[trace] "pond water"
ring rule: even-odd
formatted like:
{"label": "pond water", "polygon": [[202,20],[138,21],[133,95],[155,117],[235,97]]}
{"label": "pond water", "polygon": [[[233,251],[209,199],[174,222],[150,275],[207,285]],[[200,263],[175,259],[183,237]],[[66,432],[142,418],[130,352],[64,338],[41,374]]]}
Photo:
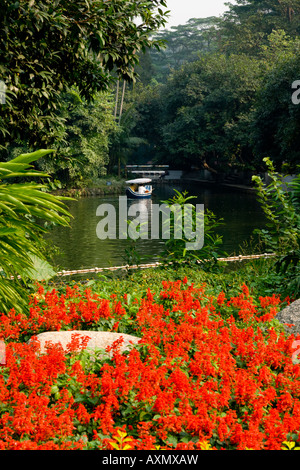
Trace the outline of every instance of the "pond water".
{"label": "pond water", "polygon": [[[119,196],[99,196],[97,197],[85,197],[75,201],[69,201],[67,205],[73,217],[69,227],[54,227],[47,237],[49,243],[56,245],[60,251],[60,255],[56,256],[56,261],[60,269],[71,270],[99,267],[120,266],[128,263],[125,250],[131,247],[132,241],[120,238],[118,223],[119,215]],[[181,192],[187,190],[190,195],[197,196],[193,203],[204,204],[204,208],[210,210],[219,218],[223,218],[223,225],[218,229],[218,233],[223,236],[223,242],[222,249],[230,255],[239,253],[241,245],[250,240],[254,228],[262,228],[265,224],[265,218],[254,193],[249,191],[243,191],[227,187],[205,186],[199,183],[183,182],[175,185],[167,184],[155,185],[154,194],[151,200],[140,201],[141,213],[150,214],[152,204],[159,204],[175,195],[174,188]],[[116,230],[117,238],[101,240],[97,237],[96,228],[102,217],[96,215],[97,207],[103,204],[110,204],[115,208],[117,225]],[[140,256],[140,261],[144,263],[157,261],[159,253],[163,251],[164,241],[157,239],[138,239],[136,243],[136,249]],[[127,210],[138,201],[127,199]]]}

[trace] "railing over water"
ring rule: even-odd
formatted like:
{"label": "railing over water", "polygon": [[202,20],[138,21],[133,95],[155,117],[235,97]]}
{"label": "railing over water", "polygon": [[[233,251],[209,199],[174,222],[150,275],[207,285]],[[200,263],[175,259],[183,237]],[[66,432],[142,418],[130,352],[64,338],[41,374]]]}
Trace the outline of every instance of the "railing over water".
{"label": "railing over water", "polygon": [[[137,269],[155,268],[163,265],[165,263],[158,262],[154,262],[154,263],[134,265],[123,265],[119,266],[98,268],[99,267],[76,270],[63,270],[57,273],[57,276],[67,276],[79,274],[98,273],[98,272],[122,270]],[[267,258],[276,256],[276,253],[264,253],[266,254],[246,255],[240,255],[229,257],[221,258],[217,258],[217,261],[232,262],[247,260],[252,259]],[[198,263],[206,262],[210,260],[206,260],[200,261],[199,259]],[[168,264],[172,265],[172,261]]]}
{"label": "railing over water", "polygon": [[[72,275],[93,273],[97,273],[107,271],[127,270],[134,269],[138,269],[155,268],[166,264],[159,262],[155,262],[153,263],[133,265],[124,265],[111,267],[107,267],[97,268],[99,267],[74,270],[63,270],[56,273],[57,276],[63,277]],[[239,255],[230,257],[218,258],[216,259],[217,261],[232,262],[240,261],[252,259],[267,258],[276,256],[276,253],[263,253],[265,254],[247,255]],[[211,260],[206,259],[197,261],[198,265]],[[11,275],[10,279],[12,280],[15,278]],[[174,263],[170,262],[167,264],[171,265]],[[17,276],[17,278],[21,279],[21,276]]]}

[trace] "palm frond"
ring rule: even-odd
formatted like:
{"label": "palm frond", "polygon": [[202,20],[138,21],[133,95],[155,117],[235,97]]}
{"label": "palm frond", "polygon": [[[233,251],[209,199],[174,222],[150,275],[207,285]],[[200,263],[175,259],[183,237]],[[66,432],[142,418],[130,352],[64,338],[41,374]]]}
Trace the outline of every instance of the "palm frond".
{"label": "palm frond", "polygon": [[[28,293],[26,287],[29,280],[40,280],[45,276],[52,276],[56,273],[47,262],[43,253],[44,243],[43,234],[46,230],[39,221],[48,221],[61,225],[68,225],[71,215],[68,211],[63,201],[68,198],[53,195],[45,191],[46,187],[42,184],[33,182],[25,182],[16,183],[15,180],[49,176],[42,172],[34,170],[31,164],[35,161],[54,151],[50,149],[43,149],[35,152],[20,155],[9,162],[0,162],[0,313],[5,312],[12,308],[20,310],[26,303]],[[9,179],[14,179],[13,184],[9,183]]]}

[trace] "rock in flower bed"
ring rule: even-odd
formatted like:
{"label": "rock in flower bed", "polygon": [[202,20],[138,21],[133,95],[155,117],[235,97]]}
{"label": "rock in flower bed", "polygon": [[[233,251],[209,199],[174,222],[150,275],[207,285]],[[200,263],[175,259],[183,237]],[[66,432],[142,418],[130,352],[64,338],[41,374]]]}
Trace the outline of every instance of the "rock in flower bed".
{"label": "rock in flower bed", "polygon": [[288,333],[292,333],[296,334],[300,333],[300,299],[297,299],[277,314],[276,317],[279,321],[285,325],[285,329]]}
{"label": "rock in flower bed", "polygon": [[140,338],[131,335],[114,332],[79,330],[70,330],[68,331],[53,331],[41,333],[35,336],[35,341],[39,341],[39,352],[42,354],[46,352],[48,344],[56,344],[61,346],[66,353],[68,350],[68,346],[74,337],[76,337],[78,341],[78,350],[85,349],[90,352],[101,350],[106,351],[109,355],[113,354],[109,351],[113,346],[116,341],[120,341],[120,352],[124,352],[132,347],[132,345],[137,344],[140,340]]}
{"label": "rock in flower bed", "polygon": [[[64,293],[39,291],[31,300],[29,314],[12,312],[1,315],[0,330],[6,345],[6,365],[0,369],[0,449],[157,449],[280,449],[284,441],[299,439],[300,419],[300,365],[292,360],[294,336],[286,334],[275,317],[282,304],[277,296],[253,298],[245,285],[241,286],[240,293],[229,298],[222,292],[217,295],[206,295],[205,285],[193,286],[186,278],[181,281],[171,282],[165,281],[159,292],[146,292],[133,302],[125,296],[104,299],[88,290],[67,287]],[[45,354],[40,354],[40,343],[33,338],[44,331],[66,331],[113,331],[142,338],[126,354],[121,351],[122,338],[111,345],[111,357],[92,358],[85,348],[86,344],[81,342],[82,351],[78,352],[78,336],[74,333],[66,351],[61,345],[49,344]]]}

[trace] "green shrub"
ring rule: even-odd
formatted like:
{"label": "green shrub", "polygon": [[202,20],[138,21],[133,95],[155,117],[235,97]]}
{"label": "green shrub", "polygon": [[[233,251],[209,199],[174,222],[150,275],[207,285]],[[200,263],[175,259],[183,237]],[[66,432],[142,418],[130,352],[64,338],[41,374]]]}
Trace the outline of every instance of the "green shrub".
{"label": "green shrub", "polygon": [[297,297],[300,291],[300,271],[299,267],[300,255],[300,214],[299,210],[300,204],[300,178],[299,174],[291,183],[283,183],[282,176],[275,171],[273,164],[269,158],[264,158],[271,181],[266,187],[259,176],[253,176],[253,181],[256,183],[258,191],[258,199],[265,214],[268,220],[267,229],[258,229],[256,230],[265,246],[266,251],[275,253],[277,258],[272,267],[271,274],[273,278],[270,283],[274,286],[274,276],[277,276],[277,281],[280,286],[283,293]]}

